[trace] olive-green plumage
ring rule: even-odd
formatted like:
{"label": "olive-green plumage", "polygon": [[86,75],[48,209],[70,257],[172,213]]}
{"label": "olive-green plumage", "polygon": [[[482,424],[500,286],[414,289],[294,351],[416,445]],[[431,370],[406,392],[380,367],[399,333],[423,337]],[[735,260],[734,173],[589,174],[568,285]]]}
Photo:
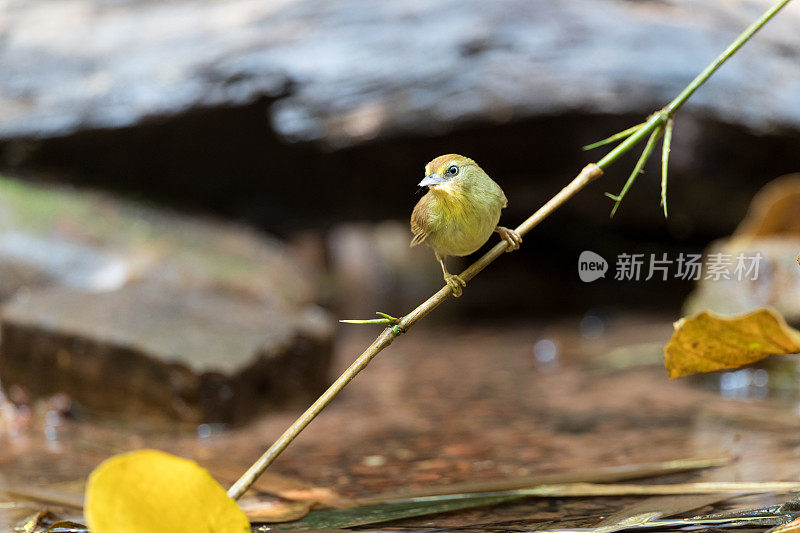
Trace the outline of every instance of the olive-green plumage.
{"label": "olive-green plumage", "polygon": [[448,273],[443,259],[448,255],[461,256],[469,255],[481,247],[496,230],[509,244],[510,249],[518,249],[521,238],[510,229],[497,226],[502,209],[508,204],[501,188],[471,159],[453,153],[436,158],[425,166],[426,176],[419,185],[429,187],[429,191],[422,197],[413,210],[411,218],[411,230],[414,235],[411,242],[412,247],[424,243],[432,248],[442,267],[445,280],[452,288],[455,296],[459,296],[465,283],[460,277]]}

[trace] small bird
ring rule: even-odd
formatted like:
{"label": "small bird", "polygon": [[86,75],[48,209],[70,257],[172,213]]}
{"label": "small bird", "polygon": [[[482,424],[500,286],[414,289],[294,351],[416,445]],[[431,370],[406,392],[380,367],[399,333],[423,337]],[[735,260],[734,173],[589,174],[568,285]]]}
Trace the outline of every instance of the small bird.
{"label": "small bird", "polygon": [[419,201],[412,212],[410,225],[413,237],[409,246],[414,247],[424,243],[431,247],[442,268],[445,282],[451,287],[454,296],[459,297],[466,283],[462,278],[447,271],[445,260],[446,256],[465,256],[477,251],[495,231],[508,243],[507,252],[518,249],[523,239],[516,231],[497,225],[502,209],[507,206],[507,200],[501,188],[472,159],[456,154],[438,156],[425,166],[425,177],[418,186],[426,186],[430,189]]}

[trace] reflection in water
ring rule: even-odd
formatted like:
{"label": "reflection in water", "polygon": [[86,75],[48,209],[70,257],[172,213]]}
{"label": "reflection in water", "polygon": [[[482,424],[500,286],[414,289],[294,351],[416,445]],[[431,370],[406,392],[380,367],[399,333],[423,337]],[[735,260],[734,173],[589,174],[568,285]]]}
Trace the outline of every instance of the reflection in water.
{"label": "reflection in water", "polygon": [[800,389],[797,384],[800,377],[800,359],[794,354],[772,356],[746,368],[709,374],[688,379],[689,381],[703,387],[719,391],[723,397],[737,400],[750,399],[776,398],[794,400],[800,400]]}
{"label": "reflection in water", "polygon": [[758,369],[746,368],[721,374],[719,380],[719,387],[721,392],[724,397],[735,398],[766,398],[769,392],[769,374],[767,370],[763,369]]}
{"label": "reflection in water", "polygon": [[605,330],[605,321],[599,316],[588,312],[582,319],[579,326],[579,330],[582,337],[588,340],[598,339],[602,336]]}
{"label": "reflection in water", "polygon": [[202,439],[210,437],[212,433],[212,427],[208,424],[200,424],[197,429],[197,436]]}
{"label": "reflection in water", "polygon": [[559,352],[558,347],[554,341],[546,338],[538,341],[534,344],[533,351],[537,370],[543,373],[552,373],[558,368],[558,358]]}

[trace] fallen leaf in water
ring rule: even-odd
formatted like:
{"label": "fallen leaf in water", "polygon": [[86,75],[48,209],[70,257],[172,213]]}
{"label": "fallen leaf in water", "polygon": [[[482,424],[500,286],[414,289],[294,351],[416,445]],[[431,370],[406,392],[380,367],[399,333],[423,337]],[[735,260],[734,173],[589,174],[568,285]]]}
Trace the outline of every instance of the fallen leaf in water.
{"label": "fallen leaf in water", "polygon": [[[309,503],[313,506],[317,504],[332,507],[345,507],[353,505],[351,501],[330,488],[324,487],[319,487],[300,479],[270,472],[264,472],[256,481],[250,489],[293,501]],[[213,474],[216,479],[229,482],[231,484],[238,479],[241,474],[241,465],[233,465],[216,462],[207,465],[208,470]]]}
{"label": "fallen leaf in water", "polygon": [[11,533],[90,533],[86,526],[71,521],[63,520],[58,520],[54,514],[50,511],[45,509],[28,518],[21,523],[10,530]]}
{"label": "fallen leaf in water", "polygon": [[513,493],[502,493],[489,496],[485,495],[463,495],[449,499],[437,496],[435,500],[421,501],[410,501],[369,505],[343,509],[329,509],[311,512],[301,520],[277,525],[273,527],[278,530],[314,530],[337,529],[380,523],[403,519],[491,505],[520,499],[526,496]]}
{"label": "fallen leaf in water", "polygon": [[682,459],[652,463],[605,466],[573,472],[546,474],[531,476],[501,478],[431,486],[416,490],[399,490],[358,498],[354,503],[361,505],[377,504],[406,499],[463,493],[481,493],[514,490],[546,485],[583,482],[590,483],[608,483],[631,480],[722,466],[731,462],[728,457]]}
{"label": "fallen leaf in water", "polygon": [[800,490],[800,482],[700,482],[658,485],[571,483],[556,485],[548,485],[500,492],[469,494],[453,494],[414,498],[398,501],[367,505],[345,509],[331,509],[311,512],[301,520],[274,526],[280,530],[316,530],[336,528],[347,528],[364,525],[383,523],[402,519],[499,504],[531,497],[605,497],[661,495],[715,494],[735,495],[759,493],[780,493]]}
{"label": "fallen leaf in water", "polygon": [[274,523],[294,521],[301,519],[310,512],[312,504],[309,502],[301,502],[274,500],[263,501],[253,497],[246,497],[239,500],[239,506],[248,518],[252,521],[270,523]]}
{"label": "fallen leaf in water", "polygon": [[44,533],[90,533],[87,527],[81,524],[76,523],[71,521],[59,521],[52,524]]}
{"label": "fallen leaf in water", "polygon": [[625,520],[638,515],[655,512],[662,517],[668,517],[681,514],[729,499],[732,495],[713,494],[709,495],[693,495],[659,496],[651,497],[627,506],[603,519],[595,525],[595,529],[610,526],[618,525]]}
{"label": "fallen leaf in water", "polygon": [[15,533],[39,533],[45,531],[56,519],[52,512],[48,510],[43,510],[30,517],[25,519],[22,523],[13,528],[11,531]]}
{"label": "fallen leaf in water", "polygon": [[787,525],[797,519],[800,514],[800,498],[796,497],[781,504],[775,505],[769,505],[765,507],[746,509],[737,509],[724,511],[691,518],[700,521],[712,520],[716,521],[721,520],[725,521],[732,525],[737,523],[742,524],[747,521],[749,528],[760,526],[764,527],[768,526],[777,527]]}
{"label": "fallen leaf in water", "polygon": [[774,528],[769,533],[796,533],[800,532],[800,518],[797,518],[792,521],[786,524],[781,525]]}
{"label": "fallen leaf in water", "polygon": [[328,507],[349,507],[353,505],[352,500],[343,497],[333,490],[325,487],[311,487],[306,489],[286,490],[281,491],[280,497],[297,502],[303,502],[312,504],[319,504]]}
{"label": "fallen leaf in water", "polygon": [[774,482],[701,482],[655,485],[615,484],[573,483],[557,485],[548,485],[526,489],[520,489],[516,492],[532,496],[555,497],[596,497],[619,496],[654,495],[711,494],[737,494],[778,493],[800,491],[800,482],[788,482],[776,481]]}
{"label": "fallen leaf in water", "polygon": [[753,363],[771,355],[789,354],[800,352],[800,332],[789,327],[777,313],[769,309],[762,309],[743,315],[729,318],[716,316],[706,310],[688,318],[684,318],[675,323],[675,332],[665,348],[665,365],[671,379],[697,373],[709,372],[730,368],[736,368]]}
{"label": "fallen leaf in water", "polygon": [[250,524],[244,513],[207,471],[201,468],[193,461],[155,450],[139,450],[114,456],[100,464],[91,474],[87,482],[84,514],[92,533],[151,533],[155,531],[168,531],[172,533],[191,533],[211,531],[218,533],[241,533],[250,531]]}

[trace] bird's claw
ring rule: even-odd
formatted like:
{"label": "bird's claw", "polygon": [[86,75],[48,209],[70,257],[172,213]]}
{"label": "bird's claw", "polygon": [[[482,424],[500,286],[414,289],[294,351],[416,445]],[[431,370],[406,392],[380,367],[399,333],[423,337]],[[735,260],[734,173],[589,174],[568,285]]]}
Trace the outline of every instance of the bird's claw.
{"label": "bird's claw", "polygon": [[466,282],[461,278],[457,275],[450,274],[446,274],[444,278],[446,283],[452,290],[454,297],[460,297],[462,293],[462,287],[466,287]]}
{"label": "bird's claw", "polygon": [[514,251],[519,249],[522,242],[522,237],[514,230],[507,228],[498,226],[496,231],[500,236],[508,245],[506,252]]}

